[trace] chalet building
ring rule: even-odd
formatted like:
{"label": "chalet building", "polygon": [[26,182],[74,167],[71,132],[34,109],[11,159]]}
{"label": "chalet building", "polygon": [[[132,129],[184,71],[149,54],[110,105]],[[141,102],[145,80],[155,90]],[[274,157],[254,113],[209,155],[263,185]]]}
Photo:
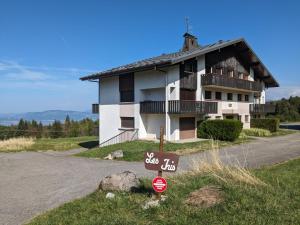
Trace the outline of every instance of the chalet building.
{"label": "chalet building", "polygon": [[184,139],[196,138],[197,124],[206,119],[236,119],[242,121],[244,128],[250,128],[250,119],[256,117],[263,117],[267,113],[274,111],[273,107],[265,103],[265,89],[280,86],[248,44],[243,38],[234,40],[222,41],[212,44],[203,46],[198,43],[197,38],[189,33],[184,33],[184,45],[180,51],[143,60],[87,76],[80,79],[99,82],[99,103],[93,105],[93,111],[100,114],[100,146],[136,139],[158,139],[160,126],[165,127],[165,139],[169,141]]}

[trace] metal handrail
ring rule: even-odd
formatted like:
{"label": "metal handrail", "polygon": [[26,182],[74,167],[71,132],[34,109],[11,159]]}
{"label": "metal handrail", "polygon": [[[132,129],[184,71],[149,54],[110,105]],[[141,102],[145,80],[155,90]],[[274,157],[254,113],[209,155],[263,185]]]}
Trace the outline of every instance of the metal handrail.
{"label": "metal handrail", "polygon": [[139,139],[138,138],[138,129],[126,129],[120,133],[99,144],[99,147],[102,147],[115,144],[122,143],[127,141],[131,141]]}

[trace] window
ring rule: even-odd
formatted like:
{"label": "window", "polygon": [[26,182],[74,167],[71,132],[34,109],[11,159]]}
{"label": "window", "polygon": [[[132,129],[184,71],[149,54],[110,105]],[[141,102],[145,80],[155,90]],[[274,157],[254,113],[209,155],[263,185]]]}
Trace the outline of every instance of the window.
{"label": "window", "polygon": [[245,101],[247,101],[248,103],[249,99],[249,95],[245,95]]}
{"label": "window", "polygon": [[128,74],[120,75],[119,78],[119,86],[120,98],[120,102],[134,102],[134,74],[132,73]]}
{"label": "window", "polygon": [[249,80],[249,74],[244,74],[243,79],[245,80]]}
{"label": "window", "polygon": [[239,79],[243,79],[244,78],[244,74],[243,73],[239,73]]}
{"label": "window", "polygon": [[234,71],[232,70],[231,69],[228,73],[229,77],[233,78],[234,76]]}
{"label": "window", "polygon": [[134,117],[121,117],[121,128],[134,128]]}
{"label": "window", "polygon": [[242,94],[238,94],[238,101],[242,101]]}
{"label": "window", "polygon": [[245,122],[247,122],[248,124],[249,120],[249,115],[245,115]]}
{"label": "window", "polygon": [[233,98],[233,94],[231,93],[227,93],[227,100],[232,100]]}
{"label": "window", "polygon": [[222,68],[218,67],[216,69],[216,74],[221,75],[222,75]]}
{"label": "window", "polygon": [[215,92],[215,99],[218,100],[222,100],[222,93],[220,92]]}
{"label": "window", "polygon": [[211,91],[205,91],[205,99],[211,99]]}
{"label": "window", "polygon": [[242,120],[242,116],[240,115],[238,115],[238,120],[241,121]]}

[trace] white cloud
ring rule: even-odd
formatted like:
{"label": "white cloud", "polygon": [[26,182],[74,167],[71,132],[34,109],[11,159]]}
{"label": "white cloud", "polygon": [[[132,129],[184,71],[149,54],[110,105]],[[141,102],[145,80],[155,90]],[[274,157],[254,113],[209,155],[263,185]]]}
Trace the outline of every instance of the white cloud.
{"label": "white cloud", "polygon": [[280,87],[276,88],[271,88],[267,90],[267,99],[270,100],[275,100],[283,98],[288,98],[291,96],[300,96],[300,83],[299,85],[295,84],[296,85],[284,85]]}
{"label": "white cloud", "polygon": [[29,69],[15,62],[7,61],[3,61],[5,62],[0,62],[0,71],[1,77],[7,80],[29,81],[37,81],[46,80],[50,78],[46,73]]}
{"label": "white cloud", "polygon": [[38,67],[28,66],[22,65],[17,62],[11,61],[0,61],[0,78],[3,78],[7,80],[30,81],[46,81],[51,80],[72,79],[78,79],[80,73],[92,73],[96,71],[90,70],[74,68],[47,67],[43,66]]}

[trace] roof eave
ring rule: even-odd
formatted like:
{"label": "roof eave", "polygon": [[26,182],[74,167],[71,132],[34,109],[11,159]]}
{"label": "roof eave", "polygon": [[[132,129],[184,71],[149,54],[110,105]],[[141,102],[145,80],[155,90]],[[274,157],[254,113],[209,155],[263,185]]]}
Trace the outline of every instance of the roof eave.
{"label": "roof eave", "polygon": [[172,65],[172,62],[170,61],[164,61],[166,62],[157,63],[152,65],[148,65],[140,67],[129,69],[120,70],[113,72],[102,73],[98,73],[83,77],[80,78],[81,81],[92,80],[109,77],[116,76],[127,73],[139,72],[149,70],[163,67]]}

